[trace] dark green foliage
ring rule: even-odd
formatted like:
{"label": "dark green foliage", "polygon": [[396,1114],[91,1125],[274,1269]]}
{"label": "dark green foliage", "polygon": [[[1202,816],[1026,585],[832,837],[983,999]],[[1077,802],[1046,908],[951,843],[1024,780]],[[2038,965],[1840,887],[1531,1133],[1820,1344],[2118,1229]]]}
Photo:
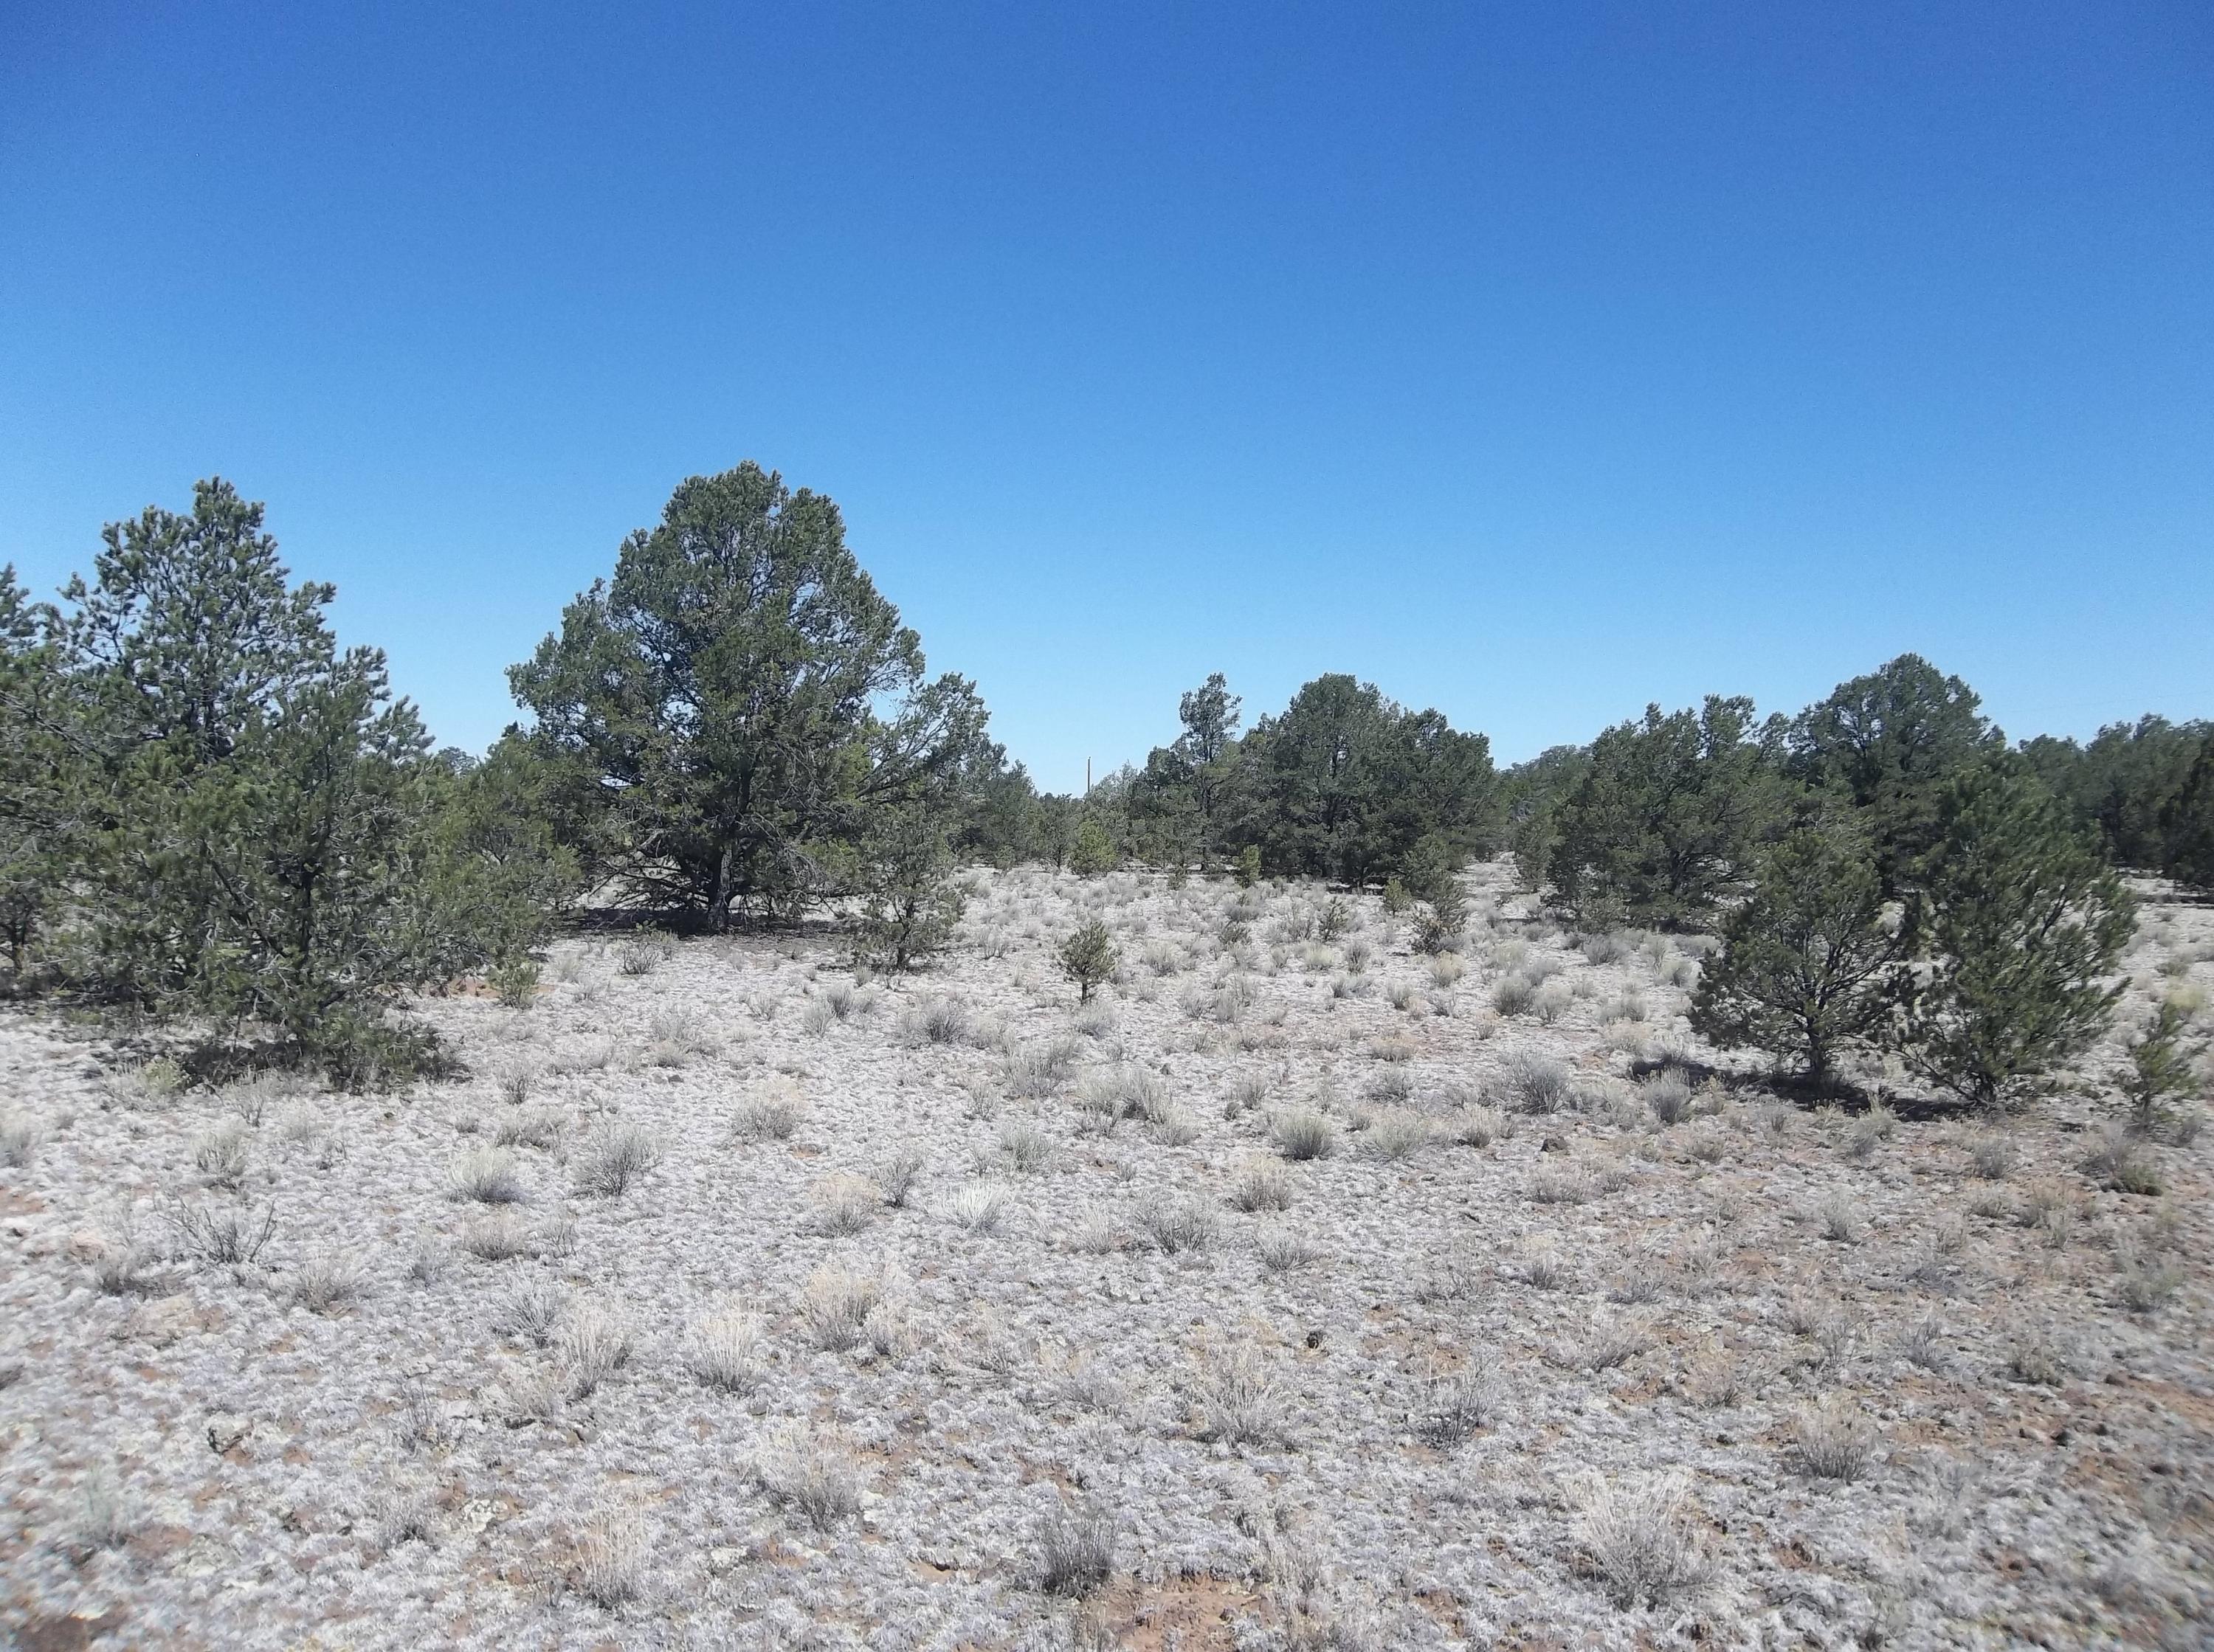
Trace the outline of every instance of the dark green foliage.
{"label": "dark green foliage", "polygon": [[1979,713],[1979,698],[1960,678],[1944,676],[1921,657],[1908,653],[1871,673],[1838,686],[1826,700],[1804,710],[1791,726],[1791,763],[1795,776],[1814,788],[1844,796],[1865,813],[1885,893],[1898,893],[1906,872],[1935,841],[1938,796],[1947,779],[1963,765],[2003,747],[2003,736]]}
{"label": "dark green foliage", "polygon": [[2179,881],[2202,889],[2214,889],[2214,730],[2210,730],[2200,742],[2198,750],[2176,792],[2163,802],[2159,820],[2165,844],[2164,869]]}
{"label": "dark green foliage", "polygon": [[2122,1084],[2131,1102],[2134,1125],[2141,1131],[2152,1131],[2174,1103],[2195,1099],[2205,1088],[2196,1064],[2205,1048],[2205,1039],[2194,1032],[2190,1016],[2175,1001],[2162,1001],[2151,1021],[2130,1043],[2131,1071]]}
{"label": "dark green foliage", "polygon": [[1489,847],[1496,829],[1495,781],[1486,737],[1454,731],[1436,711],[1408,712],[1347,674],[1329,674],[1306,684],[1281,716],[1262,719],[1240,742],[1225,808],[1226,835],[1235,842],[1257,844],[1271,870],[1360,883],[1400,870],[1410,851],[1425,838],[1439,837],[1465,853]]}
{"label": "dark green foliage", "polygon": [[1120,955],[1104,922],[1094,917],[1079,927],[1060,948],[1058,956],[1063,973],[1079,988],[1079,1003],[1087,1003],[1098,984],[1110,978],[1120,963]]}
{"label": "dark green foliage", "polygon": [[926,683],[920,645],[847,549],[837,506],[748,461],[732,471],[682,483],[656,528],[635,532],[622,547],[613,581],[598,582],[565,612],[561,630],[509,674],[515,696],[536,716],[535,742],[552,761],[590,779],[609,814],[615,867],[644,897],[691,911],[718,930],[748,903],[786,914],[823,890],[818,854],[855,832],[868,812],[940,784],[976,755],[985,715],[970,684],[952,675]]}
{"label": "dark green foliage", "polygon": [[855,957],[878,968],[903,972],[945,950],[951,944],[966,903],[961,892],[949,879],[954,861],[949,841],[949,814],[943,805],[923,801],[890,806],[875,812],[859,846],[858,878],[863,901],[856,929]]}
{"label": "dark green foliage", "polygon": [[1112,841],[1098,820],[1086,816],[1078,823],[1068,856],[1069,869],[1080,876],[1093,877],[1114,869],[1118,859]]}
{"label": "dark green foliage", "polygon": [[201,1015],[230,1027],[265,1027],[349,1082],[403,1071],[425,1056],[425,1040],[385,1021],[389,995],[511,959],[537,937],[541,870],[486,856],[455,803],[467,783],[433,759],[413,707],[391,697],[381,652],[339,649],[322,617],[331,587],[290,583],[259,507],[219,480],[199,484],[189,518],[155,508],[107,529],[92,582],[71,581],[64,655],[70,688],[63,781],[83,802],[67,880],[83,977],[158,1012]]}
{"label": "dark green foliage", "polygon": [[1593,744],[1581,778],[1554,808],[1548,875],[1557,903],[1586,930],[1603,930],[1627,923],[1685,928],[1707,923],[1720,900],[1743,887],[1757,848],[1777,827],[1784,811],[1784,788],[1777,770],[1774,728],[1756,739],[1751,700],[1709,696],[1701,712],[1665,714],[1650,705],[1642,722],[1626,722],[1603,733]]}
{"label": "dark green foliage", "polygon": [[1382,909],[1387,916],[1400,916],[1412,905],[1413,897],[1400,877],[1394,875],[1385,879],[1380,899]]}
{"label": "dark green foliage", "polygon": [[[2021,753],[2053,792],[2081,821],[2095,827],[2110,856],[2120,865],[2171,873],[2182,850],[2187,810],[2180,807],[2195,762],[2214,735],[2214,725],[2201,722],[2176,724],[2157,716],[2145,716],[2133,724],[2118,723],[2103,728],[2088,747],[2080,747],[2072,740],[2041,737],[2024,742]],[[2202,820],[2202,831],[2214,832],[2214,820]]]}
{"label": "dark green foliage", "polygon": [[76,764],[71,685],[64,674],[58,617],[50,605],[32,602],[16,582],[13,567],[0,567],[0,939],[7,946],[10,970],[19,976],[27,969],[34,937],[64,891],[71,851],[85,825],[81,789],[70,780]]}
{"label": "dark green foliage", "polygon": [[2090,1045],[2106,1028],[2123,986],[2107,983],[2134,924],[2135,902],[2099,850],[2023,763],[1991,759],[1960,771],[1937,795],[1932,847],[1911,871],[1915,889],[1907,910],[1910,937],[1930,960],[1930,972],[1916,995],[1904,1037],[1909,1064],[1935,1082],[1980,1106],[2008,1105]]}
{"label": "dark green foliage", "polygon": [[1260,881],[1263,872],[1261,852],[1258,844],[1248,844],[1239,850],[1234,867],[1235,881],[1240,888],[1251,888]]}
{"label": "dark green foliage", "polygon": [[1872,851],[1859,832],[1843,825],[1814,825],[1797,828],[1761,856],[1752,893],[1724,920],[1722,953],[1704,966],[1690,1013],[1694,1029],[1721,1048],[1754,1047],[1795,1066],[1818,1085],[1828,1080],[1840,1049],[1876,1037],[1889,1020],[1903,989],[1904,939],[1898,924],[1887,921]]}
{"label": "dark green foliage", "polygon": [[1502,777],[1500,790],[1507,837],[1523,887],[1535,893],[1545,888],[1557,832],[1553,818],[1559,803],[1581,783],[1591,763],[1588,747],[1563,746],[1549,748],[1535,759],[1514,766]]}
{"label": "dark green foliage", "polygon": [[1202,871],[1214,866],[1221,844],[1220,804],[1229,785],[1237,753],[1236,735],[1240,716],[1240,698],[1229,692],[1225,676],[1218,672],[1180,698],[1178,713],[1183,730],[1171,745],[1153,750],[1130,794],[1132,820],[1145,840],[1150,858],[1179,867],[1196,860]]}

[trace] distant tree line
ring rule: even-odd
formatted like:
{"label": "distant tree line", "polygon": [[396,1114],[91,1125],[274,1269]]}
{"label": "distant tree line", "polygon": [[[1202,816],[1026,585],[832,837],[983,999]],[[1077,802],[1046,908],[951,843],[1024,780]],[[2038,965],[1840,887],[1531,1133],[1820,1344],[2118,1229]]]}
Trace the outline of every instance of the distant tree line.
{"label": "distant tree line", "polygon": [[1575,927],[1710,930],[1722,939],[1697,1006],[1710,1037],[1777,1050],[1820,1077],[1844,1048],[1884,1033],[1941,1082],[1989,1102],[2083,1044],[2112,1006],[2107,976],[2130,921],[2119,864],[2214,886],[2214,728],[2158,720],[2010,748],[1966,684],[1908,655],[1789,718],[1729,697],[1632,721],[1500,773],[1485,740],[1345,674],[1322,674],[1251,725],[1220,674],[1182,696],[1176,737],[1079,796],[1043,793],[994,741],[974,684],[927,670],[919,639],[856,562],[835,503],[752,464],[686,481],[508,679],[527,716],[480,759],[435,750],[374,649],[339,649],[324,619],[332,588],[290,579],[254,505],[219,479],[199,484],[187,516],[155,508],[107,528],[91,574],[41,603],[0,573],[0,928],[16,990],[54,989],[201,1023],[230,1058],[310,1058],[351,1083],[399,1076],[437,1058],[422,1034],[389,1013],[397,993],[480,978],[525,1004],[550,923],[580,902],[711,930],[838,910],[862,959],[898,970],[945,947],[962,911],[958,863],[1038,861],[1092,875],[1121,865],[1381,885],[1395,910],[1420,899],[1424,944],[1454,944],[1465,864],[1510,848],[1526,882]]}

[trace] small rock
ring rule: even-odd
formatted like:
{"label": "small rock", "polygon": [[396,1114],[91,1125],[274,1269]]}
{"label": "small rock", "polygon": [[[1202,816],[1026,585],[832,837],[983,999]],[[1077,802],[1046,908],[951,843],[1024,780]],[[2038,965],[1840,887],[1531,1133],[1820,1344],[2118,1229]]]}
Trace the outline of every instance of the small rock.
{"label": "small rock", "polygon": [[1541,1153],[1567,1153],[1569,1149],[1569,1143],[1563,1137],[1555,1134],[1545,1137],[1541,1144]]}

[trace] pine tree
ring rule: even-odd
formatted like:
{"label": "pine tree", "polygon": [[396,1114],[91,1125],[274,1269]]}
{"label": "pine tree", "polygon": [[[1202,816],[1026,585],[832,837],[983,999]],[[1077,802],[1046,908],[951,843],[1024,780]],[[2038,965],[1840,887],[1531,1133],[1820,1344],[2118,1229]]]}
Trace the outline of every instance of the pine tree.
{"label": "pine tree", "polygon": [[1110,978],[1120,963],[1120,955],[1104,922],[1094,917],[1079,927],[1063,943],[1057,954],[1064,974],[1079,988],[1079,1003],[1088,1003],[1098,985]]}
{"label": "pine tree", "polygon": [[1899,924],[1887,920],[1876,868],[1868,845],[1856,831],[1840,825],[1811,825],[1795,830],[1761,857],[1752,892],[1722,926],[1722,951],[1703,967],[1690,1014],[1693,1029],[1721,1048],[1755,1047],[1795,1066],[1817,1086],[1828,1082],[1841,1048],[1875,1038],[1888,1020],[1899,996],[1905,943]]}
{"label": "pine tree", "polygon": [[859,831],[869,811],[909,799],[970,763],[982,743],[985,714],[970,683],[951,675],[926,683],[920,643],[847,550],[837,505],[748,461],[730,472],[688,479],[675,491],[657,527],[635,533],[622,545],[613,581],[596,583],[566,610],[560,630],[509,674],[514,695],[536,716],[535,744],[596,790],[610,815],[617,869],[639,894],[688,911],[719,930],[746,905],[790,914],[824,886],[816,855]]}
{"label": "pine tree", "polygon": [[2101,853],[2019,760],[1992,760],[1963,770],[1936,797],[1932,846],[1912,869],[1915,892],[1908,907],[1909,936],[1930,959],[1930,974],[1915,996],[1902,1046],[1910,1064],[1932,1081],[1981,1106],[2009,1106],[2094,1043],[2107,1026],[2124,984],[2107,983],[2134,925],[2135,901]]}

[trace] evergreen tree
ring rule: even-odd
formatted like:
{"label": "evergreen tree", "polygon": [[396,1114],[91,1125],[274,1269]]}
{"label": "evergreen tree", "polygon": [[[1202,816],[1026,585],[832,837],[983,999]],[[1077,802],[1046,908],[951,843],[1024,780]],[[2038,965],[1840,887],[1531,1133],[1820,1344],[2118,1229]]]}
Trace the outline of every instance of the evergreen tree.
{"label": "evergreen tree", "polygon": [[1909,653],[1837,687],[1826,699],[1802,712],[1791,728],[1793,770],[1807,783],[1847,797],[1868,814],[1881,878],[1887,895],[1900,893],[1906,872],[1935,840],[1938,796],[1948,777],[1963,765],[2003,747],[2003,737],[1980,713],[1979,698],[1961,679],[1944,676],[1921,657]]}
{"label": "evergreen tree", "polygon": [[1891,1017],[1903,984],[1904,938],[1899,924],[1887,921],[1873,856],[1862,836],[1850,826],[1820,824],[1800,826],[1761,856],[1752,892],[1722,924],[1722,951],[1703,971],[1690,1011],[1693,1028],[1720,1048],[1756,1047],[1795,1066],[1817,1085],[1827,1083],[1841,1048],[1874,1039]]}
{"label": "evergreen tree", "polygon": [[747,902],[787,912],[823,888],[816,854],[858,831],[867,812],[908,800],[971,760],[982,739],[985,715],[970,684],[952,675],[926,683],[920,643],[851,555],[835,503],[748,462],[726,473],[688,479],[676,490],[657,528],[635,532],[621,548],[615,576],[578,598],[530,661],[511,668],[511,686],[538,721],[535,739],[554,760],[590,776],[611,817],[619,871],[640,894],[693,911],[718,930]]}
{"label": "evergreen tree", "polygon": [[390,995],[484,966],[535,939],[541,918],[535,881],[474,852],[450,813],[457,777],[434,759],[413,707],[391,696],[381,652],[339,647],[321,617],[333,588],[311,582],[292,586],[255,505],[214,479],[198,485],[190,517],[155,508],[107,529],[93,580],[70,583],[65,663],[75,685],[74,782],[83,788],[89,825],[71,869],[93,971],[104,984],[160,1011],[206,1015],[232,1027],[266,1026],[348,1082],[416,1059],[425,1041],[386,1025]]}
{"label": "evergreen tree", "polygon": [[928,799],[890,805],[873,813],[859,849],[861,910],[856,927],[856,956],[887,971],[904,972],[944,951],[951,943],[966,901],[950,878],[954,861],[949,839],[951,815],[945,808]]}
{"label": "evergreen tree", "polygon": [[2008,1106],[2092,1045],[2105,1029],[2125,984],[2107,982],[2134,926],[2135,901],[2100,851],[2020,760],[1988,760],[1960,771],[1937,795],[1933,823],[1936,841],[1911,872],[1916,887],[1908,908],[1910,937],[1930,959],[1930,973],[1915,997],[1903,1042],[1908,1062],[1930,1080],[1979,1106]]}
{"label": "evergreen tree", "polygon": [[1593,743],[1581,777],[1554,811],[1548,877],[1558,903],[1585,929],[1606,929],[1624,922],[1678,928],[1703,924],[1721,899],[1739,891],[1750,874],[1753,853],[1781,820],[1785,800],[1774,763],[1775,728],[1756,738],[1751,700],[1709,696],[1701,712],[1664,713],[1649,705],[1642,722],[1626,722],[1604,732]]}
{"label": "evergreen tree", "polygon": [[2163,868],[2179,881],[2202,889],[2214,889],[2214,729],[2205,735],[2174,794],[2163,803],[2159,820],[2163,840]]}
{"label": "evergreen tree", "polygon": [[28,968],[34,937],[64,896],[71,854],[83,826],[83,789],[76,777],[79,752],[69,680],[63,673],[58,616],[51,605],[31,601],[9,567],[0,567],[0,939],[8,948],[10,970],[19,976]]}

